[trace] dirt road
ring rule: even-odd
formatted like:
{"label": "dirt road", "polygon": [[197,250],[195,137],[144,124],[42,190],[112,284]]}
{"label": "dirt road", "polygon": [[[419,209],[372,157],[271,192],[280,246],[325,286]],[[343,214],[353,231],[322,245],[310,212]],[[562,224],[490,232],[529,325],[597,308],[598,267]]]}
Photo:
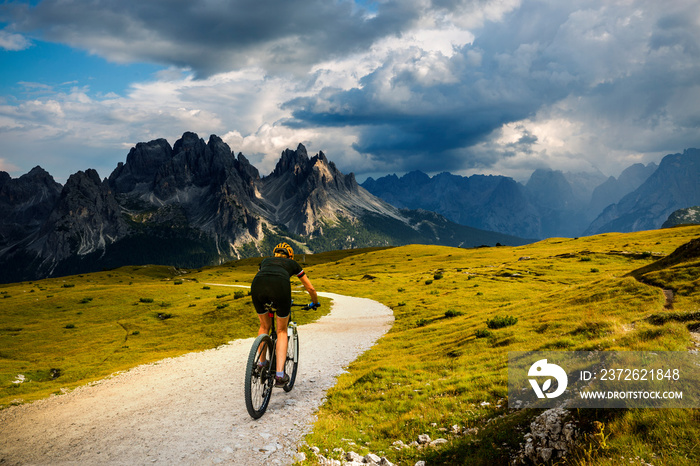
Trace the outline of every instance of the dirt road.
{"label": "dirt road", "polygon": [[300,343],[300,362],[295,388],[288,393],[276,388],[267,413],[256,422],[247,415],[243,395],[244,364],[254,338],[235,341],[216,349],[186,355],[139,367],[60,396],[0,411],[0,465],[17,464],[234,464],[246,465],[292,463],[299,442],[310,429],[327,390],[348,364],[373,345],[392,325],[393,315],[390,309],[374,301],[325,293],[319,293],[334,300],[331,312],[315,323],[299,327]]}

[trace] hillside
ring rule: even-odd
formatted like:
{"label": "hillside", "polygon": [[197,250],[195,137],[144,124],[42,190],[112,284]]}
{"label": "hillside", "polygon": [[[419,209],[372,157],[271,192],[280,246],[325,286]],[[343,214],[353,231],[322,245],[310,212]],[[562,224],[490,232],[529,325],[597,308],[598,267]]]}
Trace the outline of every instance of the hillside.
{"label": "hillside", "polygon": [[662,228],[667,228],[679,225],[700,224],[700,206],[694,206],[674,211],[662,225]]}
{"label": "hillside", "polygon": [[[520,247],[465,249],[415,245],[385,249],[338,251],[300,257],[317,290],[368,297],[394,308],[395,326],[369,353],[350,365],[322,407],[308,443],[333,453],[334,448],[379,453],[400,464],[413,464],[420,459],[433,463],[506,464],[521,453],[531,423],[540,412],[507,409],[507,352],[525,350],[698,350],[700,279],[691,241],[700,236],[700,227],[692,226],[635,233],[602,235],[576,239],[552,239]],[[32,399],[23,389],[49,394],[84,373],[90,379],[99,376],[94,370],[63,370],[60,377],[52,379],[50,369],[66,367],[73,355],[55,364],[56,349],[75,339],[74,334],[90,335],[93,324],[103,343],[88,343],[96,348],[103,344],[112,358],[98,357],[120,369],[144,359],[191,351],[192,337],[210,335],[203,323],[220,332],[222,322],[236,322],[237,308],[247,317],[248,297],[218,296],[215,290],[206,290],[196,281],[248,282],[257,268],[257,259],[246,259],[223,266],[186,271],[160,268],[127,268],[80,277],[0,286],[5,308],[0,335],[2,351],[2,404],[18,398]],[[681,410],[582,410],[566,414],[576,427],[577,443],[568,454],[588,464],[616,464],[606,458],[643,458],[656,464],[697,464],[697,411]],[[102,310],[121,309],[120,323],[131,314],[134,327],[127,325],[128,348],[124,348],[124,327],[93,320]],[[394,442],[412,443],[421,434],[448,440],[440,447],[395,449]],[[485,322],[498,316],[518,318],[515,325],[490,330]],[[10,384],[19,373],[35,374],[41,382],[17,387]],[[170,333],[155,334],[145,330],[155,325],[190,336],[181,340]],[[602,423],[607,440],[604,445],[596,442],[594,421]],[[213,335],[197,344],[214,346],[229,335]],[[668,310],[664,289],[675,290],[672,310]],[[644,274],[646,285],[628,274],[638,270]],[[44,349],[34,349],[32,336],[46,342]],[[75,355],[78,368],[85,353],[68,351]],[[177,316],[162,322],[156,316],[161,313]],[[108,328],[114,328],[114,338],[103,337]],[[249,334],[254,323],[239,330]],[[26,337],[27,347],[16,344]],[[153,304],[140,302],[154,296]],[[29,303],[34,312],[26,316]]]}

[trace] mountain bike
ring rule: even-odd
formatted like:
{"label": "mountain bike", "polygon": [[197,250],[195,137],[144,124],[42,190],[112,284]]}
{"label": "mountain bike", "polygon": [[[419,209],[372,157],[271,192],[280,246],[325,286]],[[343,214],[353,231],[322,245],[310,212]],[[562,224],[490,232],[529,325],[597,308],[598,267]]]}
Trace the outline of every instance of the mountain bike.
{"label": "mountain bike", "polygon": [[[276,352],[277,334],[275,326],[274,310],[271,304],[267,304],[265,307],[272,321],[270,332],[257,337],[252,345],[246,365],[245,384],[245,397],[246,407],[251,417],[257,420],[264,414],[269,404],[273,388],[275,387],[276,361],[277,356]],[[287,334],[288,341],[286,359],[284,366],[285,373],[289,376],[289,381],[282,387],[286,393],[292,390],[296,378],[299,354],[299,345],[297,327],[290,312]],[[310,306],[291,303],[293,307],[302,307],[310,310]]]}

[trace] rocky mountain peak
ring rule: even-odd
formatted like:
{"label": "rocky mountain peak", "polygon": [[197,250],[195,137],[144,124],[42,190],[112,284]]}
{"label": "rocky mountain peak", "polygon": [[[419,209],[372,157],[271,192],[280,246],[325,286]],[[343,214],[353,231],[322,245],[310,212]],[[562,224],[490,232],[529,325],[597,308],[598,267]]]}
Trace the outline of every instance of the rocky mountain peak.
{"label": "rocky mountain peak", "polygon": [[593,234],[614,231],[625,232],[659,228],[674,211],[700,204],[700,185],[698,179],[700,172],[700,150],[692,148],[686,149],[683,153],[669,154],[664,157],[658,167],[638,188],[621,198],[619,202],[608,206],[591,224],[584,234]]}
{"label": "rocky mountain peak", "polygon": [[29,172],[16,179],[12,179],[9,174],[0,171],[0,204],[4,202],[13,203],[24,203],[35,204],[47,198],[54,199],[60,193],[62,186],[54,180],[54,178],[40,166],[36,166]]}
{"label": "rocky mountain peak", "polygon": [[281,156],[271,176],[281,176],[292,171],[295,175],[308,171],[309,165],[309,159],[307,151],[304,145],[300,143],[296,150],[286,149],[282,152]]}
{"label": "rocky mountain peak", "polygon": [[48,179],[53,180],[53,177],[45,170],[40,166],[36,166],[30,170],[25,176],[28,178],[37,179]]}
{"label": "rocky mountain peak", "polygon": [[1,188],[12,179],[10,175],[6,172],[2,171],[0,171],[0,189],[3,189]]}
{"label": "rocky mountain peak", "polygon": [[153,178],[153,192],[161,199],[168,199],[191,186],[200,187],[223,184],[230,175],[237,170],[238,163],[230,148],[222,139],[215,135],[210,136],[208,143],[206,143],[194,133],[186,132],[174,145],[172,151],[172,157],[159,166]]}
{"label": "rocky mountain peak", "polygon": [[15,243],[27,240],[44,222],[51,211],[63,187],[54,180],[52,176],[42,168],[38,166],[15,180],[8,173],[0,171],[0,249]]}
{"label": "rocky mountain peak", "polygon": [[546,208],[562,209],[574,205],[574,195],[571,186],[562,172],[558,170],[544,169],[537,169],[532,174],[526,186],[535,203]]}
{"label": "rocky mountain peak", "polygon": [[98,249],[104,250],[106,246],[117,238],[123,237],[127,232],[127,225],[121,214],[121,209],[110,190],[108,182],[103,182],[94,168],[72,174],[68,180],[39,234],[41,240],[32,245],[33,250],[39,249],[42,257],[50,257],[54,265],[76,254],[81,255],[93,252]]}
{"label": "rocky mountain peak", "polygon": [[109,177],[109,185],[117,192],[128,192],[134,190],[138,184],[145,183],[151,187],[155,176],[161,166],[171,160],[172,156],[173,150],[169,143],[164,139],[158,139],[145,143],[139,143],[131,149],[127,157],[126,164],[119,162],[118,166]]}
{"label": "rocky mountain peak", "polygon": [[241,175],[248,183],[252,183],[260,179],[259,170],[251,164],[248,160],[240,151],[236,159],[238,170],[241,174]]}

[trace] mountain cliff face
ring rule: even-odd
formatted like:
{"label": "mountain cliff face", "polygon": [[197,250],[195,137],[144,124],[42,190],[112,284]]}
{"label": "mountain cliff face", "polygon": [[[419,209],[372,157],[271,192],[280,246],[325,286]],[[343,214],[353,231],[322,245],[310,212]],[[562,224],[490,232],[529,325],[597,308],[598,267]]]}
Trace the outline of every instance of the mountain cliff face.
{"label": "mountain cliff face", "polygon": [[664,157],[656,171],[643,183],[635,190],[622,198],[618,203],[608,206],[591,224],[585,234],[603,233],[613,231],[626,232],[660,228],[674,211],[700,204],[700,149],[687,149],[681,154],[671,154]]}
{"label": "mountain cliff face", "polygon": [[595,188],[592,194],[590,204],[589,210],[597,215],[603,211],[607,206],[619,202],[625,195],[630,193],[635,190],[657,170],[658,166],[654,163],[650,163],[646,166],[640,163],[632,165],[623,171],[618,178],[610,177],[604,182]]}
{"label": "mountain cliff face", "polygon": [[310,158],[304,145],[284,151],[274,171],[263,178],[243,155],[234,156],[227,144],[213,134],[206,143],[194,133],[186,133],[172,146],[164,139],[137,144],[107,178],[102,181],[95,170],[81,171],[71,176],[63,187],[38,167],[16,180],[0,171],[0,282],[25,280],[97,270],[125,265],[156,263],[187,267],[197,267],[237,258],[268,254],[273,244],[281,240],[291,242],[300,251],[314,252],[351,247],[417,243],[470,246],[526,243],[522,239],[454,224],[431,212],[401,210],[375,197],[357,184],[352,174],[344,175],[322,152]]}
{"label": "mountain cliff face", "polygon": [[399,178],[395,175],[389,175],[376,180],[369,178],[362,184],[369,192],[398,207],[413,209],[422,209],[436,212],[457,223],[477,228],[518,236],[532,238],[539,237],[541,226],[538,214],[534,206],[530,201],[524,187],[509,177],[476,175],[465,177],[444,173],[431,177],[419,171],[413,171]]}
{"label": "mountain cliff face", "polygon": [[317,232],[322,233],[323,225],[328,222],[335,222],[342,218],[355,220],[368,212],[385,215],[395,219],[402,218],[397,209],[381,201],[357,185],[353,174],[345,175],[338,171],[334,163],[328,161],[323,151],[309,159],[305,146],[300,144],[296,151],[285,150],[272,174],[261,181],[260,185],[262,214],[266,214],[276,223],[283,224],[287,229],[296,234],[313,236]]}
{"label": "mountain cliff face", "polygon": [[41,226],[53,208],[61,192],[62,186],[40,167],[35,167],[28,173],[17,179],[12,179],[6,172],[0,172],[0,255],[8,248],[25,238]]}
{"label": "mountain cliff face", "polygon": [[460,224],[522,237],[537,238],[556,236],[575,236],[580,234],[595,216],[587,208],[594,188],[605,180],[603,174],[574,174],[551,170],[539,169],[534,172],[525,186],[508,177],[476,175],[465,177],[444,173],[431,177],[421,172],[412,172],[400,177],[391,175],[377,179],[368,178],[363,185],[370,192],[395,205],[408,208],[432,210]]}
{"label": "mountain cliff face", "polygon": [[457,223],[521,237],[540,238],[559,236],[573,237],[615,231],[625,232],[660,228],[674,211],[700,204],[700,149],[687,149],[681,154],[667,155],[658,167],[655,163],[631,165],[617,178],[611,177],[607,179],[600,173],[581,174],[542,169],[534,171],[527,183],[523,185],[507,177],[475,175],[470,177],[442,174],[431,177],[421,172],[412,172],[400,177],[390,175],[375,180],[370,178],[362,184],[370,192],[392,204],[406,208],[432,210]]}

